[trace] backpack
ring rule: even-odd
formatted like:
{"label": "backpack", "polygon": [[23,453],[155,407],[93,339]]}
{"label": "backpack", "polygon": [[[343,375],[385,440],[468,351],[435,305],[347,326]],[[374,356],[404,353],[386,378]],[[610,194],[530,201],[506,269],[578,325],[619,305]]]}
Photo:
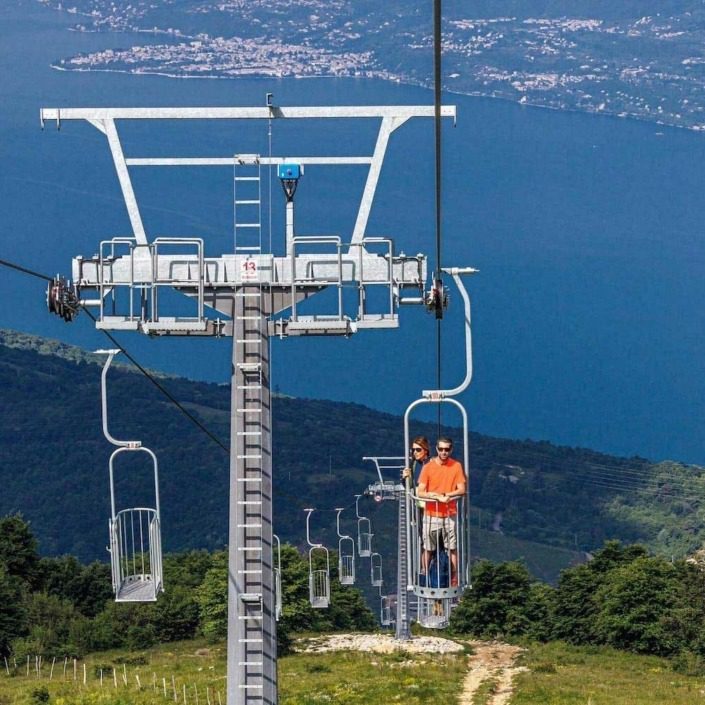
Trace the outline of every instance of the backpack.
{"label": "backpack", "polygon": [[428,586],[432,588],[448,588],[450,585],[450,570],[448,554],[445,550],[439,550],[429,563],[428,576]]}

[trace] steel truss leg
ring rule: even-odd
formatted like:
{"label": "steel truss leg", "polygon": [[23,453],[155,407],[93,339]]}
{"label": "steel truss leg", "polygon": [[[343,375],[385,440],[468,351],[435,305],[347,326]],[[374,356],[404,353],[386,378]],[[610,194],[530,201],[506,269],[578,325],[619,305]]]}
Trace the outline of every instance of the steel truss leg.
{"label": "steel truss leg", "polygon": [[231,431],[228,590],[227,689],[227,705],[277,705],[277,676],[275,604],[273,562],[271,413],[269,347],[268,342],[266,299],[257,284],[239,286],[235,294],[231,390]]}

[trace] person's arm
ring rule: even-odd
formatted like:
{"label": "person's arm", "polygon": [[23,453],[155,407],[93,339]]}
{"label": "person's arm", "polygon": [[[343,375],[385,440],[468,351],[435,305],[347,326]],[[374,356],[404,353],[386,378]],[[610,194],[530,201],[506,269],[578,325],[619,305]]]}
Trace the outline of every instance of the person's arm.
{"label": "person's arm", "polygon": [[439,493],[431,492],[427,491],[426,483],[420,480],[417,489],[417,496],[424,499],[429,500],[435,500],[443,502],[443,495]]}
{"label": "person's arm", "polygon": [[464,496],[466,491],[466,487],[465,482],[461,483],[460,482],[456,484],[456,489],[453,491],[444,495],[449,499]]}

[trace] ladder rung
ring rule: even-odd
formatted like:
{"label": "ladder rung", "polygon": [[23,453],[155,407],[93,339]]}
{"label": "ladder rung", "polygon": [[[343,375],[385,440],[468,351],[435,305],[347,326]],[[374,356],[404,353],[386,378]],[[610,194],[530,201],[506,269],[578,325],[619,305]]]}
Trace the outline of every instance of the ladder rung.
{"label": "ladder rung", "polygon": [[263,432],[259,431],[241,431],[236,433],[239,436],[261,436]]}
{"label": "ladder rung", "polygon": [[261,506],[262,502],[259,500],[240,500],[236,503],[241,506]]}
{"label": "ladder rung", "polygon": [[236,388],[240,390],[260,390],[262,389],[262,385],[257,384],[259,385],[237,385]]}
{"label": "ladder rung", "polygon": [[238,547],[238,551],[248,552],[252,552],[252,551],[256,552],[260,552],[263,550],[262,547]]}
{"label": "ladder rung", "polygon": [[235,226],[236,229],[241,228],[246,228],[250,229],[255,228],[261,228],[261,224],[259,223],[237,223]]}
{"label": "ladder rung", "polygon": [[261,601],[262,597],[262,593],[241,593],[240,596],[241,601],[251,603],[257,602]]}
{"label": "ladder rung", "polygon": [[253,529],[258,528],[262,528],[262,524],[260,523],[258,524],[239,524],[238,523],[237,528],[244,528],[248,529],[252,528]]}
{"label": "ladder rung", "polygon": [[236,343],[246,344],[262,345],[262,340],[258,338],[259,339],[236,339]]}
{"label": "ladder rung", "polygon": [[244,616],[238,616],[239,621],[240,620],[262,620],[262,615],[246,615]]}
{"label": "ladder rung", "polygon": [[241,684],[240,683],[239,688],[244,689],[260,689],[260,691],[263,687],[263,685],[259,684]]}
{"label": "ladder rung", "polygon": [[238,320],[260,320],[262,316],[237,316]]}
{"label": "ladder rung", "polygon": [[259,246],[236,246],[236,252],[260,252],[261,254],[261,246],[257,245]]}
{"label": "ladder rung", "polygon": [[[235,181],[260,181],[260,177],[258,176],[235,176]],[[249,166],[253,166],[251,163]]]}
{"label": "ladder rung", "polygon": [[264,662],[258,661],[241,661],[243,662],[238,662],[238,666],[262,666]]}
{"label": "ladder rung", "polygon": [[246,454],[244,455],[237,455],[236,458],[239,459],[261,459],[263,455],[259,454]]}
{"label": "ladder rung", "polygon": [[237,641],[240,643],[263,643],[263,639],[259,638],[244,638]]}
{"label": "ladder rung", "polygon": [[260,569],[254,569],[250,570],[238,570],[237,573],[243,575],[249,575],[247,574],[257,575],[262,574],[262,570]]}
{"label": "ladder rung", "polygon": [[245,483],[246,482],[253,482],[260,483],[262,482],[262,478],[237,478],[237,481]]}
{"label": "ladder rung", "polygon": [[252,199],[245,199],[241,200],[235,200],[235,204],[238,205],[258,205],[262,202],[260,200]]}
{"label": "ladder rung", "polygon": [[237,363],[238,368],[243,371],[248,371],[255,372],[261,370],[261,363],[247,363],[243,362],[241,363]]}
{"label": "ladder rung", "polygon": [[242,408],[242,409],[238,408],[237,410],[236,408],[236,412],[241,413],[262,413],[262,409],[246,409]]}
{"label": "ladder rung", "polygon": [[260,293],[254,292],[238,292],[234,295],[237,297],[244,298],[260,297]]}

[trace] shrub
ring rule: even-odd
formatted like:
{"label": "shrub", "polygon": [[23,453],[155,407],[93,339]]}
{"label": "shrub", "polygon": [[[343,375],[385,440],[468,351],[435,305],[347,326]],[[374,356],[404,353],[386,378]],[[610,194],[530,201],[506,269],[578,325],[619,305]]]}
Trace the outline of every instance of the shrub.
{"label": "shrub", "polygon": [[673,670],[681,674],[689,676],[700,677],[705,676],[705,658],[701,655],[686,649],[681,651],[672,659],[671,663]]}
{"label": "shrub", "polygon": [[39,686],[31,691],[30,696],[30,702],[34,705],[42,705],[49,702],[50,698],[49,689],[45,686]]}

